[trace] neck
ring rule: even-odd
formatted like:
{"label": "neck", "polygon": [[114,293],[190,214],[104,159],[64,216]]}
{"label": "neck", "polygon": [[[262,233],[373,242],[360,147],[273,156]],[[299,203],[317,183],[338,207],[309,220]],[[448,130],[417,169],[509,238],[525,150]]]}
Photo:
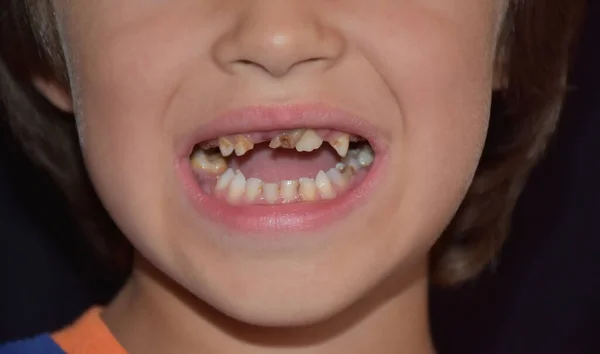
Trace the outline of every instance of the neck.
{"label": "neck", "polygon": [[426,261],[414,273],[407,277],[392,276],[362,299],[336,316],[324,322],[301,328],[263,328],[242,323],[224,315],[191,295],[141,258],[137,257],[131,278],[115,299],[105,310],[103,317],[109,327],[122,345],[131,353],[154,353],[175,352],[183,354],[190,353],[208,353],[221,352],[245,354],[256,353],[342,353],[346,354],[359,353],[385,354],[390,353],[430,354],[434,352],[429,332],[427,298],[428,283]]}

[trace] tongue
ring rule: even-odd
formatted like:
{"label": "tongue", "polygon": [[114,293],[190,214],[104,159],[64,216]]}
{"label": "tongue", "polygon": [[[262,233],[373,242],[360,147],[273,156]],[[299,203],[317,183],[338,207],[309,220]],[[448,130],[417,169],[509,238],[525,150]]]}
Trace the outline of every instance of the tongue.
{"label": "tongue", "polygon": [[264,144],[258,144],[250,151],[241,157],[234,156],[230,159],[229,164],[234,170],[238,169],[243,173],[246,178],[258,178],[265,182],[278,182],[284,180],[297,180],[302,177],[309,178],[314,178],[320,170],[326,171],[335,166],[339,159],[335,151],[325,144],[320,148],[312,152],[299,152],[289,149],[272,149]]}

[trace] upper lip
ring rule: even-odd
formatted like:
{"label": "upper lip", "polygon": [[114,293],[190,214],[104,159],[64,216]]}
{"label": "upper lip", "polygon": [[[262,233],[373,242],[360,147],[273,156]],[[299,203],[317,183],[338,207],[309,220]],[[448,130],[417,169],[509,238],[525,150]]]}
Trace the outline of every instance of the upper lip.
{"label": "upper lip", "polygon": [[365,120],[340,109],[320,104],[303,104],[301,105],[271,105],[251,106],[229,111],[198,127],[178,141],[176,148],[178,152],[183,158],[190,155],[195,145],[200,142],[217,138],[222,136],[255,132],[304,128],[333,129],[366,138],[376,154],[381,154],[386,150],[387,145],[383,138],[381,130]]}

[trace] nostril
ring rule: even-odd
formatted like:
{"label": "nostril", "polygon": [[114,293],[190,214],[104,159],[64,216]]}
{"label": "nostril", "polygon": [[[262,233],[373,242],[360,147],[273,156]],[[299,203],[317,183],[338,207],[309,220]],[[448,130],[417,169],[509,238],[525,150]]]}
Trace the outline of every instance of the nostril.
{"label": "nostril", "polygon": [[257,61],[249,59],[239,59],[234,61],[233,63],[243,67],[254,67],[266,72],[267,72],[271,75],[278,77],[283,76],[290,72],[294,68],[301,66],[316,64],[327,61],[327,58],[323,57],[315,57],[310,58],[298,60],[299,61],[288,61],[286,66],[281,62],[269,62],[269,60]]}

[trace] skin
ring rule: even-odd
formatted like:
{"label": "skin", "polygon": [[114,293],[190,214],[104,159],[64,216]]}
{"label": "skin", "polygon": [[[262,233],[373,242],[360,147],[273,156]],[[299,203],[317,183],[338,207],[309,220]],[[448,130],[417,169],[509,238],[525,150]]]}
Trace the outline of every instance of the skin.
{"label": "skin", "polygon": [[[106,208],[137,250],[132,278],[104,312],[104,319],[123,346],[131,353],[196,352],[275,353],[433,353],[427,318],[428,252],[456,211],[474,175],[486,134],[493,83],[496,42],[506,4],[500,1],[460,0],[426,0],[250,1],[244,0],[104,1],[54,0],[54,4],[72,85],[66,88],[47,82],[37,86],[58,107],[75,111],[85,161],[95,187]],[[174,142],[228,110],[247,105],[322,102],[344,108],[374,124],[389,152],[376,187],[363,205],[345,220],[291,239],[302,240],[283,247],[258,247],[220,242],[220,236],[234,233],[193,210],[174,167],[177,159]]]}

